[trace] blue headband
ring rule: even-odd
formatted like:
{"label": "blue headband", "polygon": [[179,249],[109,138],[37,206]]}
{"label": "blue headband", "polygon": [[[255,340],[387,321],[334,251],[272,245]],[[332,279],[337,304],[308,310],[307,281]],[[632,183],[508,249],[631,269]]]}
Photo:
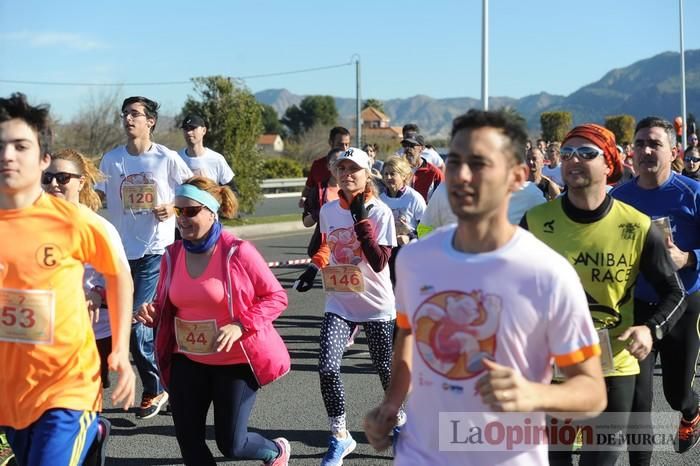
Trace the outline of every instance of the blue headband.
{"label": "blue headband", "polygon": [[215,214],[218,212],[220,205],[218,201],[209,193],[196,187],[196,186],[189,184],[183,184],[176,188],[175,193],[176,196],[185,197],[201,203]]}

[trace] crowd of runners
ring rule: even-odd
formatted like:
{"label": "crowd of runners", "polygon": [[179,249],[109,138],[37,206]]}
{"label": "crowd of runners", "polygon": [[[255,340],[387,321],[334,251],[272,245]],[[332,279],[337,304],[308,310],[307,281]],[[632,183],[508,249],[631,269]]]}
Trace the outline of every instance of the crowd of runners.
{"label": "crowd of runners", "polygon": [[[654,115],[638,121],[633,141],[618,144],[610,130],[592,123],[576,126],[560,141],[529,141],[525,128],[507,112],[471,110],[455,119],[445,160],[425,140],[416,125],[406,124],[397,153],[378,161],[376,146],[350,147],[351,132],[340,126],[330,130],[328,153],[313,162],[300,202],[304,226],[315,228],[307,249],[311,260],[289,293],[310,292],[321,277],[325,303],[318,341],[320,390],[329,427],[328,447],[320,465],[337,466],[357,447],[347,421],[342,358],[359,330],[366,333],[370,359],[384,390],[383,402],[364,417],[365,435],[376,450],[392,449],[395,465],[571,464],[572,451],[579,450],[581,465],[614,465],[628,449],[630,465],[651,465],[654,445],[604,444],[586,438],[585,430],[616,426],[616,435],[635,429],[653,439],[652,388],[655,363],[661,363],[664,396],[679,418],[672,442],[677,453],[686,453],[700,441],[700,401],[693,387],[700,342],[700,156],[696,134],[690,134],[691,147],[678,148],[677,127]],[[143,389],[134,416],[148,420],[169,405],[183,462],[188,466],[216,464],[205,438],[207,413],[213,403],[216,445],[225,458],[259,460],[266,465],[288,465],[292,446],[284,437],[269,439],[247,428],[258,390],[290,372],[290,356],[273,323],[287,307],[289,297],[254,246],[223,229],[221,219],[236,216],[238,203],[234,173],[223,156],[203,145],[208,123],[199,115],[186,115],[181,124],[187,147],[177,152],[153,141],[159,104],[141,95],[125,99],[120,110],[127,143],[104,154],[98,166],[74,149],[53,150],[49,107],[30,104],[22,93],[0,99],[0,235],[6,240],[0,251],[0,465],[103,465],[111,427],[101,412],[110,371],[117,374],[111,402],[128,410],[137,400],[134,365]],[[520,440],[517,449],[498,441],[486,448],[472,436],[486,426],[511,423],[548,432],[549,438]],[[580,434],[556,442],[553,433],[563,420]],[[455,441],[462,421],[467,422],[466,438]],[[95,212],[106,203],[106,219]]]}

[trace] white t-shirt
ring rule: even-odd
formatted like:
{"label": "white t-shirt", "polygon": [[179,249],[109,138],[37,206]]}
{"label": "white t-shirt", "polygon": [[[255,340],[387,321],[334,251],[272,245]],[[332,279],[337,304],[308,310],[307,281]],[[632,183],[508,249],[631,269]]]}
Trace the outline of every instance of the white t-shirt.
{"label": "white t-shirt", "polygon": [[[357,265],[362,273],[365,289],[364,293],[346,292],[327,292],[325,310],[354,322],[377,321],[385,321],[394,319],[396,314],[394,297],[388,264],[378,273],[368,264],[354,230],[354,224],[350,211],[341,207],[338,199],[322,206],[320,213],[320,232],[325,235],[326,242],[330,249],[329,266],[348,264]],[[395,228],[391,210],[382,202],[374,197],[365,202],[367,206],[373,206],[369,211],[368,220],[372,226],[374,236],[378,244],[393,247],[397,245]]]}
{"label": "white t-shirt", "polygon": [[211,180],[220,185],[225,185],[229,183],[234,176],[234,173],[226,161],[223,155],[208,148],[205,148],[205,152],[202,156],[196,157],[191,157],[186,153],[187,149],[183,148],[178,153],[183,160],[191,170],[195,176],[203,176]]}
{"label": "white t-shirt", "polygon": [[420,220],[421,220],[426,208],[426,203],[422,196],[412,188],[407,186],[401,196],[396,198],[388,196],[384,191],[380,195],[380,199],[391,209],[394,219],[397,235],[407,234],[411,231],[415,231]]}
{"label": "white t-shirt", "polygon": [[433,149],[426,148],[421,152],[421,157],[438,168],[442,170],[444,169],[445,165],[444,161],[438,152]]}
{"label": "white t-shirt", "polygon": [[[456,223],[457,219],[453,212],[449,203],[446,187],[446,183],[443,182],[437,187],[429,201],[422,219],[421,223],[426,226],[435,229],[447,225]],[[526,211],[535,206],[547,202],[541,190],[533,183],[526,181],[520,190],[513,193],[510,200],[508,210],[508,219],[511,224],[518,224]]]}
{"label": "white t-shirt", "polygon": [[125,146],[120,146],[105,154],[100,164],[100,169],[107,179],[97,185],[96,189],[103,191],[106,196],[109,219],[120,234],[128,260],[138,259],[147,254],[163,254],[165,248],[174,241],[175,217],[171,217],[161,223],[144,203],[151,202],[155,205],[159,205],[173,202],[175,188],[192,176],[192,172],[177,153],[160,144],[153,143],[149,150],[137,156],[133,156],[128,153]]}
{"label": "white t-shirt", "polygon": [[542,171],[543,175],[549,178],[561,187],[564,187],[564,183],[563,178],[561,171],[561,163],[557,167],[551,168],[547,165],[543,166]]}
{"label": "white t-shirt", "polygon": [[[565,259],[525,230],[518,228],[512,239],[498,250],[479,254],[467,254],[455,250],[452,243],[457,226],[443,227],[423,240],[407,245],[397,257],[396,270],[397,276],[396,295],[399,326],[411,328],[414,338],[412,357],[411,390],[407,400],[407,423],[402,429],[394,465],[524,465],[547,464],[548,447],[545,442],[535,445],[518,445],[519,451],[507,451],[506,445],[457,445],[469,451],[440,451],[440,438],[447,444],[453,437],[453,426],[447,421],[439,421],[440,413],[469,413],[469,422],[483,427],[488,420],[505,422],[503,415],[491,412],[475,392],[475,384],[484,373],[481,358],[488,355],[498,363],[515,369],[530,381],[547,384],[551,381],[553,358],[573,364],[595,354],[598,338],[592,323],[584,290],[574,269]],[[529,413],[532,426],[545,426],[544,413]]]}
{"label": "white t-shirt", "polygon": [[[80,208],[85,211],[87,215],[91,215],[98,219],[107,232],[108,237],[114,249],[122,262],[122,266],[129,270],[129,265],[119,234],[114,226],[108,220],[94,212],[86,206],[79,204]],[[102,339],[111,336],[111,331],[109,315],[106,309],[106,302],[104,302],[100,313],[98,322],[92,324],[94,333],[96,339]],[[89,264],[85,264],[83,285],[86,293],[96,286],[105,287],[105,282],[104,277]]]}

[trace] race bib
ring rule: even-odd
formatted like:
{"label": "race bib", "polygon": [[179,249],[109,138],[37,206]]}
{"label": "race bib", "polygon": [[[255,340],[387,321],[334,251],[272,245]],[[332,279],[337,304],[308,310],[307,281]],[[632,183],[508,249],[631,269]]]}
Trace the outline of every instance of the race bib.
{"label": "race bib", "polygon": [[188,321],[175,317],[175,333],[179,351],[182,353],[196,354],[201,355],[212,354],[216,352],[216,340],[218,333],[218,329],[215,320]]}
{"label": "race bib", "polygon": [[365,291],[364,278],[359,267],[355,265],[338,265],[334,266],[328,266],[322,269],[322,278],[324,290],[328,292],[350,292],[361,293]]}
{"label": "race bib", "polygon": [[55,296],[53,290],[21,290],[0,288],[0,341],[35,344],[52,344],[53,340],[55,316]]}
{"label": "race bib", "polygon": [[122,187],[122,197],[123,207],[126,212],[149,212],[156,207],[156,185],[152,184],[124,184]]}
{"label": "race bib", "polygon": [[[607,329],[597,330],[600,342],[599,344],[601,351],[600,358],[604,377],[614,374],[614,368],[612,348],[609,333]],[[553,378],[556,381],[561,381],[565,380],[565,376],[555,363]]]}

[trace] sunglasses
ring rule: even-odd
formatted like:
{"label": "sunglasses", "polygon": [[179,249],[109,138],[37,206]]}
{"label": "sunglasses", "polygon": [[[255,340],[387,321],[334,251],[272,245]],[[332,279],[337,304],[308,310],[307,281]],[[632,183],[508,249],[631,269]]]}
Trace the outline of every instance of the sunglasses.
{"label": "sunglasses", "polygon": [[178,217],[183,216],[189,218],[195,217],[205,206],[197,206],[177,207],[177,206],[173,208],[175,212]]}
{"label": "sunglasses", "polygon": [[597,157],[604,154],[602,150],[595,148],[587,146],[575,147],[567,147],[569,146],[560,148],[560,157],[562,160],[569,161],[575,154],[579,159],[586,160],[592,160]]}
{"label": "sunglasses", "polygon": [[686,162],[690,162],[695,163],[700,162],[700,157],[696,157],[688,156],[684,158],[685,163]]}
{"label": "sunglasses", "polygon": [[82,175],[64,172],[53,173],[49,172],[43,172],[41,180],[42,184],[48,185],[56,178],[57,183],[61,185],[65,185],[69,183],[72,178],[81,179]]}

